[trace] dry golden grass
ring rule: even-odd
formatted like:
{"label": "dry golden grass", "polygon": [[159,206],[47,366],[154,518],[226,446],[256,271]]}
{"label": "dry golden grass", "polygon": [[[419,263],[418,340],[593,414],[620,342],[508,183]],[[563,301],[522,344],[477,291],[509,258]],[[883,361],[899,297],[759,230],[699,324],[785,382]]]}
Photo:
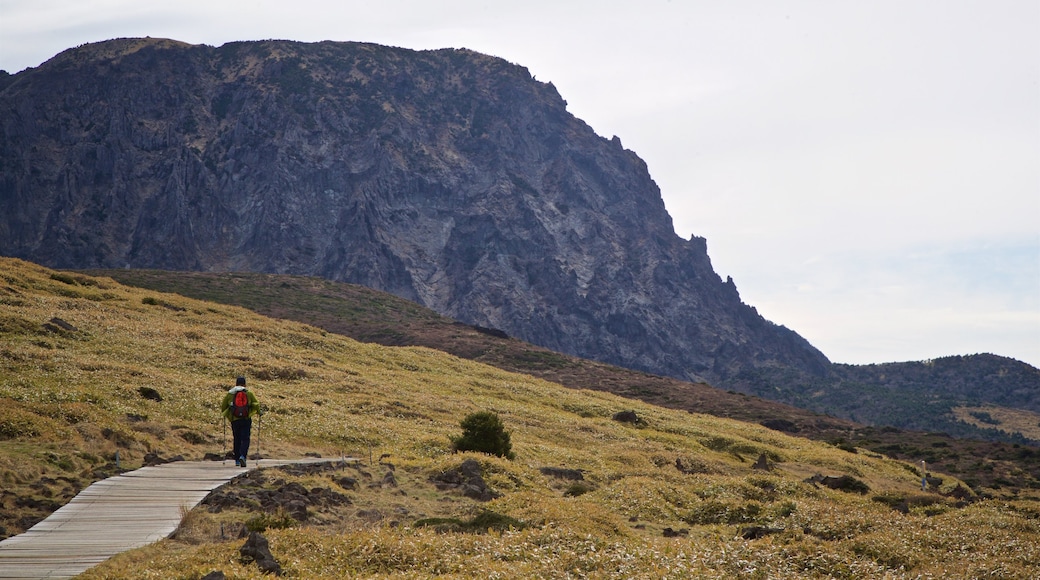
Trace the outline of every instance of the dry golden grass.
{"label": "dry golden grass", "polygon": [[[979,427],[996,429],[1013,434],[1017,433],[1034,440],[1040,440],[1040,414],[1025,410],[988,405],[979,407],[957,407],[952,410],[957,419]],[[992,421],[987,422],[980,419],[972,413],[984,417],[988,416]]]}
{"label": "dry golden grass", "polygon": [[[266,411],[259,428],[264,456],[355,455],[366,459],[388,453],[402,475],[402,491],[424,510],[439,498],[421,483],[431,474],[457,466],[463,458],[450,452],[450,439],[467,413],[486,410],[497,413],[511,432],[516,461],[478,456],[488,483],[502,497],[479,506],[524,522],[525,529],[484,534],[440,533],[402,521],[397,525],[301,527],[267,531],[272,551],[289,574],[301,578],[387,577],[590,578],[806,578],[969,577],[1034,578],[1040,574],[1040,507],[1029,501],[982,501],[963,507],[933,493],[935,502],[900,513],[873,498],[919,494],[920,476],[913,466],[871,454],[855,453],[732,420],[668,410],[597,392],[572,390],[422,348],[390,348],[360,343],[299,324],[263,318],[245,310],[123,287],[109,280],[54,272],[16,260],[0,259],[0,479],[19,493],[31,494],[34,481],[63,474],[85,482],[119,450],[124,465],[138,465],[147,451],[196,459],[222,450],[219,399],[235,375],[247,375]],[[117,557],[87,572],[83,578],[197,578],[217,568],[233,578],[259,578],[257,567],[238,563],[239,540],[215,541],[205,516],[190,516],[183,529],[188,541],[167,540]],[[852,476],[871,487],[865,495],[832,490],[802,481],[815,473]],[[581,469],[591,492],[567,497],[560,482],[540,473],[542,467]],[[647,425],[638,427],[611,420],[616,411],[634,409]],[[773,534],[752,541],[739,537],[746,524],[772,528]],[[445,502],[460,518],[474,514],[475,502]],[[755,471],[751,465],[764,453],[775,467],[771,472]],[[142,397],[140,387],[157,390],[162,402]],[[677,537],[663,537],[663,529],[687,530]],[[949,492],[958,482],[946,477],[941,491]],[[378,497],[357,492],[358,502]],[[676,460],[693,469],[677,470]]]}

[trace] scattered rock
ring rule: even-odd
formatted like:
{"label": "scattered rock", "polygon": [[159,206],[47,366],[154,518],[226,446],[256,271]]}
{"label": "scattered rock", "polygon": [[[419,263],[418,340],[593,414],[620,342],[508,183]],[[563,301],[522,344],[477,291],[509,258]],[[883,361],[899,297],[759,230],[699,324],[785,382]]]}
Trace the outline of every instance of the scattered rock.
{"label": "scattered rock", "polygon": [[689,534],[689,530],[686,528],[682,528],[678,530],[674,530],[670,527],[668,527],[663,530],[663,536],[667,538],[676,537],[687,537]]}
{"label": "scattered rock", "polygon": [[344,477],[335,478],[335,477],[331,480],[335,483],[344,489],[353,490],[357,489],[358,484],[358,480],[356,478],[348,476],[342,476]]}
{"label": "scattered rock", "polygon": [[754,525],[742,528],[739,533],[743,539],[750,540],[760,539],[769,535],[782,532],[784,528],[774,528]]}
{"label": "scattered rock", "polygon": [[151,387],[143,386],[138,389],[138,393],[145,399],[152,400],[158,402],[162,402],[163,398],[159,392],[155,389]]}
{"label": "scattered rock", "polygon": [[459,490],[466,496],[481,501],[488,501],[500,496],[488,488],[482,476],[480,464],[475,460],[467,459],[458,468],[440,473],[430,478],[439,490]]}
{"label": "scattered rock", "polygon": [[759,457],[755,464],[753,465],[753,469],[759,470],[770,471],[771,469],[766,454],[762,453]]}
{"label": "scattered rock", "polygon": [[225,574],[221,571],[213,571],[206,575],[199,580],[225,580]]}
{"label": "scattered rock", "polygon": [[612,419],[619,422],[637,425],[643,425],[646,423],[632,410],[626,410],[614,414]]}
{"label": "scattered rock", "polygon": [[60,318],[54,317],[49,320],[49,323],[54,325],[66,331],[73,332],[79,331],[75,326]]}
{"label": "scattered rock", "polygon": [[272,573],[279,577],[282,572],[280,564],[275,559],[271,553],[267,539],[258,532],[251,532],[246,542],[239,550],[243,563],[255,562],[261,571],[266,574]]}
{"label": "scattered rock", "polygon": [[328,508],[352,504],[350,498],[329,488],[315,487],[309,490],[295,482],[285,483],[283,479],[273,482],[277,489],[270,489],[263,487],[268,480],[256,471],[235,480],[235,486],[225,486],[207,496],[202,503],[212,513],[220,513],[226,509],[243,508],[272,514],[281,508],[294,519],[301,522],[308,520],[311,516],[310,508]]}
{"label": "scattered rock", "polygon": [[48,332],[61,335],[67,333],[73,333],[79,331],[76,327],[61,319],[56,317],[47,322],[42,324],[43,329]]}
{"label": "scattered rock", "polygon": [[303,522],[309,519],[310,515],[308,511],[307,504],[304,500],[297,499],[291,500],[284,504],[283,508],[292,518],[299,522]]}

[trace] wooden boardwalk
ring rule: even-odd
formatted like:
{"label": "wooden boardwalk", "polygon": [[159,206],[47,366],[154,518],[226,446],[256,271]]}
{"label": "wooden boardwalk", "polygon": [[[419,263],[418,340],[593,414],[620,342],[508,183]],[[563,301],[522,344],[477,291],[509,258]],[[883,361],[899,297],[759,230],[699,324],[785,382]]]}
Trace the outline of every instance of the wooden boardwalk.
{"label": "wooden boardwalk", "polygon": [[81,492],[67,504],[22,534],[0,541],[0,580],[71,578],[121,552],[140,547],[167,537],[179,526],[184,510],[196,506],[213,490],[250,469],[288,464],[334,461],[339,459],[264,460],[258,465],[253,461],[248,468],[235,467],[232,462],[206,461],[184,461],[143,468],[96,482]]}

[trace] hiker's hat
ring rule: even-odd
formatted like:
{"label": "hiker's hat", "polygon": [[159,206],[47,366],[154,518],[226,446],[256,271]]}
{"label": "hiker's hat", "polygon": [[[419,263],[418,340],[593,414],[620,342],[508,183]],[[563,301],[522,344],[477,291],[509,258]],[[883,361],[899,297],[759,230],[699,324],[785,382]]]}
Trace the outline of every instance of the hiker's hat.
{"label": "hiker's hat", "polygon": [[238,376],[236,380],[236,386],[245,386],[246,384],[246,380],[244,376]]}

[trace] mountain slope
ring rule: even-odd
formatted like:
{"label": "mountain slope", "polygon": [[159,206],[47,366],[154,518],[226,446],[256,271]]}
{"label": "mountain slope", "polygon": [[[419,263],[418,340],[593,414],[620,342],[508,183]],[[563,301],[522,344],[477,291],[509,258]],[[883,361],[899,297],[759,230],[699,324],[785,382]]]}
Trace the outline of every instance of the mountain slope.
{"label": "mountain slope", "polygon": [[[126,467],[138,464],[148,452],[196,457],[219,448],[216,408],[230,376],[247,373],[267,410],[262,421],[266,453],[389,454],[393,465],[369,461],[358,471],[310,474],[275,471],[265,478],[238,482],[244,494],[263,484],[304,496],[347,499],[341,508],[262,514],[241,498],[226,512],[193,511],[176,538],[117,558],[84,575],[89,578],[198,577],[217,569],[236,577],[257,577],[258,570],[237,557],[241,540],[221,538],[220,528],[240,529],[249,517],[270,523],[270,549],[290,575],[309,578],[415,576],[524,578],[555,576],[563,569],[583,577],[733,577],[751,569],[772,578],[992,577],[1035,578],[1040,538],[1034,503],[1020,499],[978,501],[947,476],[922,492],[916,467],[872,454],[852,453],[736,421],[669,410],[600,393],[574,390],[418,347],[393,348],[361,343],[297,323],[268,319],[239,308],[122,286],[110,280],[51,270],[5,258],[0,263],[1,402],[0,477],[4,477],[3,514],[41,490],[81,482],[119,449]],[[516,460],[450,452],[460,417],[475,410],[493,410],[511,431]],[[434,483],[472,459],[493,499],[480,501]],[[430,521],[495,521],[494,532],[439,531],[423,524]],[[611,418],[618,409],[634,410],[642,424],[624,423]],[[557,477],[581,475],[579,487]]]}
{"label": "mountain slope", "polygon": [[120,267],[303,274],[360,284],[412,300],[459,321],[498,329],[555,351],[688,380],[722,384],[744,369],[780,367],[817,378],[829,372],[828,359],[795,333],[764,319],[713,271],[703,238],[679,239],[645,163],[616,138],[607,141],[570,113],[554,86],[536,81],[525,68],[467,50],[412,51],[366,44],[267,42],[233,43],[216,48],[156,39],[122,39],[70,49],[38,67],[11,76],[0,94],[0,253],[59,268]]}
{"label": "mountain slope", "polygon": [[[425,346],[507,370],[535,376],[572,388],[603,391],[667,408],[731,418],[761,424],[799,436],[831,443],[845,449],[862,448],[912,462],[926,460],[934,469],[955,476],[990,494],[1017,494],[1040,488],[1040,449],[1017,444],[981,441],[977,439],[1001,439],[993,422],[1004,416],[997,408],[969,409],[942,407],[931,397],[932,406],[910,405],[919,421],[943,422],[965,438],[955,439],[943,434],[857,424],[767,400],[593,362],[555,353],[505,336],[490,329],[462,325],[402,299],[359,286],[284,275],[194,273],[139,270],[106,270],[87,273],[109,276],[125,284],[221,303],[246,307],[264,315],[298,321],[359,340],[397,346]],[[1002,437],[1037,439],[1035,415],[1023,426]],[[931,391],[923,390],[892,399],[917,402]],[[862,394],[855,387],[843,396],[852,402]],[[989,422],[978,421],[972,412]],[[879,405],[881,413],[891,407]],[[877,422],[886,425],[884,415]]]}

